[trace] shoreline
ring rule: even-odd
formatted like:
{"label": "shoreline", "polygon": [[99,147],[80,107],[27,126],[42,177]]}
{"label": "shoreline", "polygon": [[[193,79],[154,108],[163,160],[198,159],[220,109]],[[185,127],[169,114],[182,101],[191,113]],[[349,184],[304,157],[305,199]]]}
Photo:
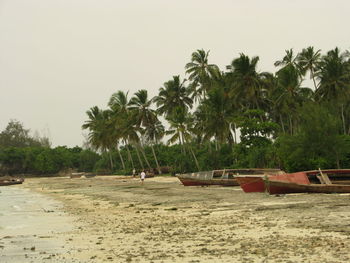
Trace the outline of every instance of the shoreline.
{"label": "shoreline", "polygon": [[48,196],[62,202],[64,211],[74,218],[74,230],[63,234],[69,252],[61,257],[62,262],[245,262],[339,262],[349,261],[348,248],[350,244],[350,228],[346,222],[350,219],[349,202],[349,195],[296,194],[277,197],[258,193],[254,194],[245,194],[237,187],[183,187],[175,177],[156,177],[147,179],[142,187],[138,178],[116,178],[109,176],[105,177],[71,179],[67,178],[34,178],[26,180],[22,187]]}
{"label": "shoreline", "polygon": [[24,262],[41,261],[49,259],[53,262],[60,262],[61,256],[70,250],[65,241],[65,235],[74,229],[74,218],[65,212],[61,203],[48,196],[36,193],[28,189],[16,186],[1,187],[0,191],[0,262]]}

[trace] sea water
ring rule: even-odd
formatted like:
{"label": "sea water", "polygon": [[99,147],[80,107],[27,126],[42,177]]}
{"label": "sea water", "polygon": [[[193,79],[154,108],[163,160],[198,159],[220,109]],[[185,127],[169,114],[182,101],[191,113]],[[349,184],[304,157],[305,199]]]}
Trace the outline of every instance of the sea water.
{"label": "sea water", "polygon": [[0,189],[0,263],[27,262],[40,262],[45,259],[50,262],[56,262],[55,257],[60,254],[64,253],[66,250],[64,234],[72,230],[73,219],[65,214],[60,203],[50,198],[23,188],[19,186],[2,186]]}

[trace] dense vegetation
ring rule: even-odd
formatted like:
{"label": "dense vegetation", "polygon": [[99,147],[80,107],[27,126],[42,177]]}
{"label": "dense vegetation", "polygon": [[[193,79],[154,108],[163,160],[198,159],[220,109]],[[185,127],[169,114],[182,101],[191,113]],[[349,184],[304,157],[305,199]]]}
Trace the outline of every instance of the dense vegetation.
{"label": "dense vegetation", "polygon": [[[341,168],[350,167],[350,57],[349,51],[342,52],[337,48],[324,54],[309,46],[296,55],[291,48],[281,60],[275,62],[276,73],[257,71],[259,57],[251,57],[241,54],[222,70],[217,65],[208,63],[209,52],[198,50],[192,54],[190,62],[185,65],[186,73],[185,79],[175,76],[163,84],[157,96],[149,98],[147,90],[141,89],[129,98],[128,92],[118,91],[109,98],[108,106],[105,110],[95,106],[87,110],[87,119],[81,128],[88,130],[89,149],[58,147],[51,149],[46,139],[27,138],[24,144],[5,144],[9,141],[5,131],[0,134],[0,162],[2,171],[30,173],[55,173],[63,169],[72,168],[82,171],[91,171],[129,173],[133,169],[155,168],[159,170],[165,166],[171,166],[173,172],[178,172],[235,167],[277,167],[290,171],[324,168]],[[310,83],[310,87],[305,87],[306,83]]]}
{"label": "dense vegetation", "polygon": [[[249,57],[243,54],[236,58],[222,71],[217,65],[208,63],[209,52],[198,50],[192,54],[191,61],[185,65],[187,79],[181,80],[180,76],[175,76],[161,87],[157,96],[149,99],[147,90],[141,89],[129,99],[127,93],[120,91],[113,94],[109,100],[108,109],[101,109],[96,106],[87,111],[88,119],[82,127],[89,130],[89,141],[92,147],[110,156],[109,167],[113,170],[129,170],[134,166],[140,168],[170,165],[177,171],[203,170],[228,167],[279,167],[290,171],[306,169],[350,167],[350,57],[348,51],[342,53],[337,47],[323,55],[311,46],[294,55],[293,49],[287,50],[282,60],[274,62],[278,70],[274,73],[256,71],[260,57]],[[303,87],[306,78],[310,78],[311,87]],[[162,145],[165,140],[168,146]]]}
{"label": "dense vegetation", "polygon": [[0,134],[0,174],[31,174],[35,175],[48,174],[54,174],[69,169],[74,169],[82,171],[89,171],[93,170],[96,162],[102,158],[96,153],[90,150],[84,150],[79,147],[70,148],[62,147],[51,148],[49,138],[37,136],[31,136],[29,130],[25,129],[19,121],[12,120]]}

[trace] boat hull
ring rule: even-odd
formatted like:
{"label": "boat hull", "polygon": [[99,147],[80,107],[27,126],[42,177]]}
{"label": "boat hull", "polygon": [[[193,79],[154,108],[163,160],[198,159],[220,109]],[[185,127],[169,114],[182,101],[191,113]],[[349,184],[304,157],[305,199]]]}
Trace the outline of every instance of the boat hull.
{"label": "boat hull", "polygon": [[277,194],[300,193],[350,193],[350,185],[341,185],[337,184],[333,185],[333,184],[329,185],[321,184],[301,184],[290,182],[278,181],[272,180],[268,180],[270,181],[265,182],[267,191],[271,194]]}
{"label": "boat hull", "polygon": [[265,185],[263,180],[263,176],[258,177],[256,176],[239,176],[241,177],[236,177],[236,179],[243,191],[247,193],[254,192],[264,192],[265,190]]}
{"label": "boat hull", "polygon": [[1,180],[0,181],[0,186],[5,186],[18,184],[22,184],[24,181],[24,179],[20,178],[22,179],[13,179],[7,180],[9,179]]}
{"label": "boat hull", "polygon": [[208,186],[212,185],[231,186],[237,186],[239,185],[236,179],[235,178],[231,179],[212,179],[208,180],[202,179],[188,178],[184,178],[178,177],[178,178],[184,186]]}
{"label": "boat hull", "polygon": [[286,174],[266,175],[256,176],[258,175],[237,176],[236,178],[237,180],[244,192],[248,193],[253,192],[264,192],[266,191],[266,187],[265,180],[269,180],[284,181],[297,183],[304,184],[310,184],[310,183],[307,176],[305,172],[300,172],[298,173]]}

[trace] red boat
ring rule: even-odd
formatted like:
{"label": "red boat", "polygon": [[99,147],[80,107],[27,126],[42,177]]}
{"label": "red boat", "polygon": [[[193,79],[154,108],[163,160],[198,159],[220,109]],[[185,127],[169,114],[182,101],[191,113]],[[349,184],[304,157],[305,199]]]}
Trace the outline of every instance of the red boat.
{"label": "red boat", "polygon": [[318,184],[322,183],[324,184],[328,183],[337,184],[350,184],[350,169],[328,169],[321,172],[318,170],[314,170],[294,173],[274,175],[259,176],[253,175],[237,176],[236,178],[242,189],[247,193],[252,192],[264,192],[267,190],[264,181],[272,181],[270,180],[288,182],[299,184]]}
{"label": "red boat", "polygon": [[208,171],[202,172],[192,173],[177,175],[178,178],[184,186],[207,186],[211,185],[232,186],[238,186],[239,184],[235,177],[243,174],[248,175],[258,175],[262,176],[268,173],[276,173],[281,171],[278,169],[262,169],[256,168],[258,169],[231,169]]}
{"label": "red boat", "polygon": [[243,190],[243,191],[247,193],[254,192],[264,192],[266,191],[264,181],[265,178],[269,178],[273,177],[277,180],[288,181],[292,181],[299,182],[299,179],[297,175],[295,175],[287,174],[282,171],[278,171],[277,174],[275,171],[275,174],[271,173],[263,175],[244,175],[236,176],[236,179],[239,184]]}

